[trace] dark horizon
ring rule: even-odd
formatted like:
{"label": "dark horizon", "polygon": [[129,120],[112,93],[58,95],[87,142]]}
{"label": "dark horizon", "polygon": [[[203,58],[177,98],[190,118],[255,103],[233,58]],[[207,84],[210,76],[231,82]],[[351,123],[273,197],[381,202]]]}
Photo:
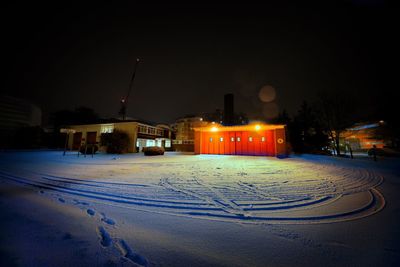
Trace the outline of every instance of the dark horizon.
{"label": "dark horizon", "polygon": [[396,73],[389,67],[399,53],[396,39],[396,12],[382,1],[343,1],[339,4],[309,7],[258,5],[202,6],[164,5],[105,6],[66,8],[53,7],[51,14],[42,6],[23,7],[8,5],[2,24],[8,26],[5,32],[6,47],[3,51],[8,72],[3,87],[6,94],[31,100],[41,107],[44,113],[84,106],[92,108],[103,117],[118,117],[119,101],[127,92],[136,58],[141,58],[129,102],[127,116],[158,122],[172,122],[182,115],[213,111],[217,108],[223,109],[223,96],[227,93],[235,94],[235,112],[245,112],[252,118],[263,118],[271,109],[257,97],[262,86],[270,85],[276,89],[275,103],[281,112],[284,108],[292,115],[298,110],[303,100],[312,102],[320,92],[340,91],[356,96],[356,101],[361,102],[360,109],[368,116],[381,116],[396,101],[391,87]]}

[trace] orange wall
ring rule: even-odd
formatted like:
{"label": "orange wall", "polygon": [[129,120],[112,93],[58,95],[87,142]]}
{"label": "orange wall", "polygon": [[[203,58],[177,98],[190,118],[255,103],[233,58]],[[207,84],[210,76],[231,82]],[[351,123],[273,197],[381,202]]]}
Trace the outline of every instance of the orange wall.
{"label": "orange wall", "polygon": [[[246,155],[269,156],[286,155],[286,148],[285,129],[271,129],[273,130],[255,131],[220,131],[215,132],[209,131],[196,131],[195,138],[195,154],[210,154],[233,155]],[[278,139],[280,143],[277,142]]]}

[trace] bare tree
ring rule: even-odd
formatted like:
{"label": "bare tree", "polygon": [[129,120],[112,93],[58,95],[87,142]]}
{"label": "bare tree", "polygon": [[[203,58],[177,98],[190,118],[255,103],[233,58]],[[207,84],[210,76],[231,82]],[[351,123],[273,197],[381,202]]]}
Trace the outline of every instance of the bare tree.
{"label": "bare tree", "polygon": [[345,129],[354,124],[356,120],[354,110],[355,112],[355,101],[353,101],[353,97],[347,92],[332,91],[334,92],[324,92],[319,94],[319,105],[320,113],[319,118],[320,122],[333,142],[333,146],[338,156],[342,155],[341,154],[340,147],[340,135]]}

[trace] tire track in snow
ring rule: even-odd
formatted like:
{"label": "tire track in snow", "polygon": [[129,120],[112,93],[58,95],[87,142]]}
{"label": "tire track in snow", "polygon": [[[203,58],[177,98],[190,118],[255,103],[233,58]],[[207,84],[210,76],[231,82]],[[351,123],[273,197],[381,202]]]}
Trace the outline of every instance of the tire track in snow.
{"label": "tire track in snow", "polygon": [[[78,197],[78,202],[82,198],[96,200],[106,204],[110,203],[125,207],[134,206],[143,206],[154,212],[162,210],[167,213],[194,217],[227,219],[242,220],[268,220],[272,222],[311,221],[339,221],[338,218],[346,219],[350,217],[355,218],[360,214],[373,213],[384,205],[384,201],[379,201],[378,193],[371,190],[381,183],[383,178],[370,171],[357,168],[343,168],[337,167],[332,164],[322,165],[312,165],[313,169],[309,168],[310,164],[304,163],[295,163],[293,169],[281,170],[285,166],[275,165],[261,167],[256,164],[248,167],[257,168],[257,173],[264,174],[260,179],[252,174],[253,170],[247,170],[242,167],[246,174],[246,182],[243,181],[243,175],[238,175],[237,171],[226,178],[220,175],[214,178],[211,183],[206,179],[199,180],[196,174],[201,172],[195,168],[184,168],[182,172],[176,172],[169,178],[160,179],[159,185],[144,185],[73,178],[50,174],[28,172],[20,176],[10,173],[0,172],[1,177],[28,186],[39,188],[41,192],[50,191]],[[360,192],[374,194],[375,206],[369,205],[367,209],[356,207],[350,213],[344,209],[342,213],[306,218],[305,214],[297,218],[287,218],[283,216],[268,217],[271,212],[284,214],[288,210],[303,210],[321,208],[325,205],[334,205],[333,200],[342,198],[343,195],[351,195]],[[139,196],[154,196],[154,198],[143,197]],[[161,167],[154,163],[154,168]],[[302,169],[301,173],[295,172]]]}

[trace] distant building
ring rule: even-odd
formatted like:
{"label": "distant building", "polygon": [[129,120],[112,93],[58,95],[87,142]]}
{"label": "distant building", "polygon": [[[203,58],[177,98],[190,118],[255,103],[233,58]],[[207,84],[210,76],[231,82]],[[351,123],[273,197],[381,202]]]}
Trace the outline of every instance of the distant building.
{"label": "distant building", "polygon": [[[39,138],[40,129],[29,129],[29,131],[22,131],[19,129],[26,127],[33,127],[37,126],[40,127],[42,123],[42,113],[39,107],[26,100],[4,95],[0,95],[0,148],[8,148],[18,146],[18,147],[23,146],[29,147],[29,142],[35,143],[36,145],[40,143]],[[22,134],[31,135],[26,137]]]}
{"label": "distant building", "polygon": [[209,122],[204,121],[202,117],[194,116],[191,116],[178,119],[172,126],[175,134],[175,138],[172,142],[173,150],[179,151],[194,152],[194,132],[193,128],[198,127],[206,126]]}
{"label": "distant building", "polygon": [[[172,146],[171,141],[171,129],[166,125],[159,125],[155,126],[137,121],[123,121],[119,122],[115,122],[95,124],[77,125],[71,125],[67,128],[75,130],[75,133],[69,137],[68,144],[68,148],[72,150],[78,150],[82,144],[100,144],[101,136],[102,133],[111,133],[116,129],[124,131],[129,135],[130,141],[130,145],[127,152],[138,152],[142,151],[143,147],[156,146],[163,147],[167,150],[170,150]],[[100,146],[100,150],[105,150],[105,147]]]}
{"label": "distant building", "polygon": [[341,133],[340,138],[343,145],[349,144],[353,151],[358,151],[367,150],[373,147],[374,144],[378,148],[382,148],[387,145],[389,141],[387,137],[385,123],[382,121],[378,122],[368,123],[359,123],[349,128],[345,131]]}
{"label": "distant building", "polygon": [[42,113],[40,108],[30,102],[26,100],[21,99],[9,96],[1,95],[0,98],[0,131],[11,131],[22,127],[33,126],[41,126],[42,120]]}
{"label": "distant building", "polygon": [[206,121],[217,123],[227,126],[239,125],[243,125],[248,124],[249,120],[245,114],[243,113],[235,113],[234,108],[234,94],[225,94],[224,97],[224,108],[223,110],[219,109],[217,109],[213,112],[207,113],[202,113],[200,116]]}
{"label": "distant building", "polygon": [[217,109],[213,112],[207,113],[201,113],[198,115],[187,116],[179,119],[172,125],[173,130],[175,134],[175,138],[173,141],[173,149],[177,151],[186,151],[191,152],[195,151],[195,135],[194,128],[198,128],[207,126],[211,124],[218,124],[228,126],[239,125],[243,125],[248,123],[248,119],[244,113],[236,114],[234,112],[234,94],[226,94],[224,97],[224,110]]}

